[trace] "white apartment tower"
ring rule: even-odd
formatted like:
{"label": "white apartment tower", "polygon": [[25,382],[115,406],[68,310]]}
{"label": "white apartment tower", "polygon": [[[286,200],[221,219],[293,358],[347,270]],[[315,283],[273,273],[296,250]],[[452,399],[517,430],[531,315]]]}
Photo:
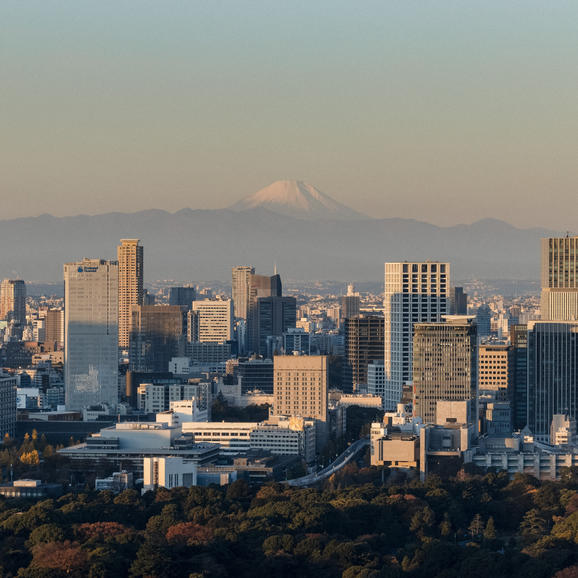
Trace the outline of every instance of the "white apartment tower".
{"label": "white apartment tower", "polygon": [[256,272],[253,266],[238,266],[232,268],[232,297],[234,305],[234,317],[237,319],[247,320],[249,306],[250,286],[250,277]]}
{"label": "white apartment tower", "polygon": [[233,336],[233,304],[232,300],[203,300],[192,302],[192,309],[189,313],[188,318],[187,340],[190,342],[221,343],[232,340]]}
{"label": "white apartment tower", "polygon": [[549,321],[578,321],[578,236],[568,236],[559,238],[542,238],[541,311],[541,319]]}
{"label": "white apartment tower", "polygon": [[401,399],[403,385],[412,380],[412,370],[413,328],[415,323],[437,323],[442,321],[442,316],[447,314],[449,310],[450,264],[446,262],[427,262],[409,262],[385,263],[384,316],[385,320],[384,333],[384,410],[389,411],[394,410]]}
{"label": "white apartment tower", "polygon": [[118,401],[118,262],[86,258],[78,262],[64,264],[65,306],[64,341],[65,345],[65,401],[67,409],[80,410],[88,406],[105,403],[114,408]]}
{"label": "white apartment tower", "polygon": [[139,239],[121,239],[120,244],[117,249],[118,265],[119,274],[118,283],[118,339],[120,348],[125,349],[129,348],[131,315],[131,308],[135,305],[143,305],[143,248],[140,244]]}

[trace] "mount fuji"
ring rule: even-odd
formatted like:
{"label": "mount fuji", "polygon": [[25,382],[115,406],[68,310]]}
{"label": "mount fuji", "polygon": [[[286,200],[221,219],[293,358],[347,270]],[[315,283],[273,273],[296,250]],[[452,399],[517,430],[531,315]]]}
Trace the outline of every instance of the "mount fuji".
{"label": "mount fuji", "polygon": [[367,219],[368,217],[335,200],[312,185],[302,181],[292,180],[279,180],[232,205],[230,209],[236,211],[243,211],[258,208],[264,208],[276,213],[300,219],[315,220],[324,219],[333,220],[356,219]]}

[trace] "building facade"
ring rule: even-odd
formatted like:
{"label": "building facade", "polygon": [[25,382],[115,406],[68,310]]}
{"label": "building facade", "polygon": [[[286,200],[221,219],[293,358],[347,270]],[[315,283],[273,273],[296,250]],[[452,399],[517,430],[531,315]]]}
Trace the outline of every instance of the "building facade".
{"label": "building facade", "polygon": [[314,419],[324,422],[328,420],[328,356],[294,356],[274,356],[274,414],[279,415]]}
{"label": "building facade", "polygon": [[81,261],[64,264],[65,314],[65,344],[64,365],[66,406],[68,410],[81,410],[88,406],[105,403],[114,408],[118,401],[118,262],[86,258]]}
{"label": "building facade", "polygon": [[415,323],[439,323],[449,310],[450,264],[442,262],[428,262],[402,262],[385,264],[384,323],[384,363],[386,383],[384,390],[384,402],[386,410],[393,410],[401,399],[403,385],[411,380],[412,371],[413,328]]}
{"label": "building facade", "polygon": [[187,341],[191,342],[214,343],[224,343],[233,339],[233,300],[203,300],[193,302],[191,311],[188,317]]}
{"label": "building facade", "polygon": [[125,349],[129,348],[131,316],[132,306],[143,305],[143,248],[140,244],[139,239],[121,239],[120,244],[117,248],[117,254],[119,271],[118,292],[118,327],[119,331],[118,342],[120,348]]}
{"label": "building facade", "polygon": [[437,402],[470,401],[475,406],[477,399],[477,339],[475,322],[471,316],[446,316],[443,323],[419,323],[415,325],[413,364],[414,416],[422,419],[424,424],[435,423]]}
{"label": "building facade", "polygon": [[542,266],[541,283],[542,287],[541,300],[541,320],[562,321],[578,321],[578,236],[567,236],[560,238],[542,238]]}
{"label": "building facade", "polygon": [[15,280],[9,279],[4,279],[0,286],[0,319],[22,325],[26,324],[26,288],[24,280],[19,279]]}
{"label": "building facade", "polygon": [[366,391],[368,384],[368,367],[370,363],[383,359],[384,341],[384,318],[376,316],[358,316],[345,318],[344,325],[345,357],[344,361],[342,386],[344,391],[352,392]]}
{"label": "building facade", "polygon": [[564,414],[573,419],[577,419],[578,399],[578,323],[570,322],[551,322],[542,321],[529,323],[528,345],[528,426],[538,441],[548,443],[552,419],[555,414]]}
{"label": "building facade", "polygon": [[232,268],[232,297],[234,305],[234,317],[237,319],[242,319],[246,321],[248,317],[249,304],[250,296],[251,276],[255,274],[255,269],[251,266],[238,266]]}

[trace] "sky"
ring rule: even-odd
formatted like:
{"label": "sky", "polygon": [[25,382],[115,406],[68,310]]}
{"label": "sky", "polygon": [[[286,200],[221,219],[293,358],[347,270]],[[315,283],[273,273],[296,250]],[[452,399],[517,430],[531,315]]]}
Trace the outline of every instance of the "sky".
{"label": "sky", "polygon": [[223,208],[278,179],[303,179],[338,200],[372,216],[414,218],[445,226],[488,217],[500,218],[521,227],[540,226],[576,232],[578,208],[578,3],[573,0],[480,0],[476,2],[441,0],[290,0],[2,0],[0,10],[0,220],[42,214],[66,215],[161,208],[166,210]]}

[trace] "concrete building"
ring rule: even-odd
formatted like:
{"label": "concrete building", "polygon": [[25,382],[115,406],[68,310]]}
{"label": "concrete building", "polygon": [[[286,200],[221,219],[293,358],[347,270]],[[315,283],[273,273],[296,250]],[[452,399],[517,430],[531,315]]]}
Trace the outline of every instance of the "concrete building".
{"label": "concrete building", "polygon": [[555,414],[552,419],[550,430],[550,438],[549,443],[553,446],[571,446],[575,445],[576,437],[576,419],[572,418],[567,415],[559,414]]}
{"label": "concrete building", "polygon": [[185,319],[184,314],[180,306],[132,306],[131,315],[129,359],[130,370],[138,372],[164,372],[168,370],[170,360],[174,357],[181,357],[185,352]]}
{"label": "concrete building", "polygon": [[[475,405],[477,400],[477,345],[476,326],[473,317],[463,316],[445,316],[443,323],[415,323],[413,361],[414,416],[421,417],[424,423],[436,423],[436,408],[439,401],[470,401]],[[477,423],[477,416],[473,420]]]}
{"label": "concrete building", "polygon": [[367,376],[368,384],[368,394],[380,396],[384,399],[385,391],[385,369],[383,360],[375,360],[368,364],[368,378]]}
{"label": "concrete building", "polygon": [[81,261],[64,264],[65,314],[65,356],[64,367],[66,398],[66,407],[70,410],[80,410],[89,406],[105,403],[114,408],[118,402],[118,262],[86,258]]}
{"label": "concrete building", "polygon": [[384,347],[384,318],[376,316],[363,316],[357,315],[356,317],[346,318],[343,325],[344,329],[345,355],[343,367],[342,387],[344,391],[351,392],[367,391],[368,385],[368,366],[375,361],[382,360]]}
{"label": "concrete building", "polygon": [[403,385],[411,380],[412,372],[413,338],[414,323],[433,323],[440,322],[442,318],[449,310],[448,298],[450,283],[450,263],[428,262],[402,262],[385,264],[384,324],[384,364],[386,381],[384,399],[385,409],[394,409],[401,399]]}
{"label": "concrete building", "polygon": [[551,424],[554,414],[564,414],[575,420],[578,416],[578,322],[554,322],[541,321],[529,323],[528,343],[528,426],[537,440],[548,443]]}
{"label": "concrete building", "polygon": [[187,342],[217,343],[224,343],[233,339],[233,300],[202,300],[192,302],[192,309],[188,315]]}
{"label": "concrete building", "polygon": [[325,423],[328,418],[328,360],[326,356],[292,356],[274,356],[274,415],[280,415],[315,419]]}
{"label": "concrete building", "polygon": [[453,315],[468,315],[468,295],[464,292],[463,287],[451,287],[449,301],[450,302],[449,313]]}
{"label": "concrete building", "polygon": [[512,348],[504,344],[481,344],[478,349],[478,389],[481,394],[493,394],[495,401],[509,401],[512,388]]}
{"label": "concrete building", "polygon": [[578,236],[568,236],[559,238],[542,238],[542,263],[541,284],[542,288],[541,299],[541,319],[555,321],[578,321]]}
{"label": "concrete building", "polygon": [[120,348],[125,349],[129,348],[132,306],[143,305],[143,248],[140,244],[139,239],[121,239],[117,251],[119,273],[118,288],[118,343]]}
{"label": "concrete building", "polygon": [[0,319],[15,323],[23,326],[26,322],[26,288],[24,280],[18,279],[4,279],[0,286]]}
{"label": "concrete building", "polygon": [[144,457],[171,456],[181,457],[202,464],[213,463],[219,455],[219,446],[212,444],[194,443],[191,436],[183,435],[181,426],[174,426],[160,422],[123,422],[103,429],[87,438],[84,443],[62,449],[58,452],[70,459],[73,467],[86,471],[92,471],[112,462],[116,467],[132,472],[137,476],[143,475],[143,461]]}

